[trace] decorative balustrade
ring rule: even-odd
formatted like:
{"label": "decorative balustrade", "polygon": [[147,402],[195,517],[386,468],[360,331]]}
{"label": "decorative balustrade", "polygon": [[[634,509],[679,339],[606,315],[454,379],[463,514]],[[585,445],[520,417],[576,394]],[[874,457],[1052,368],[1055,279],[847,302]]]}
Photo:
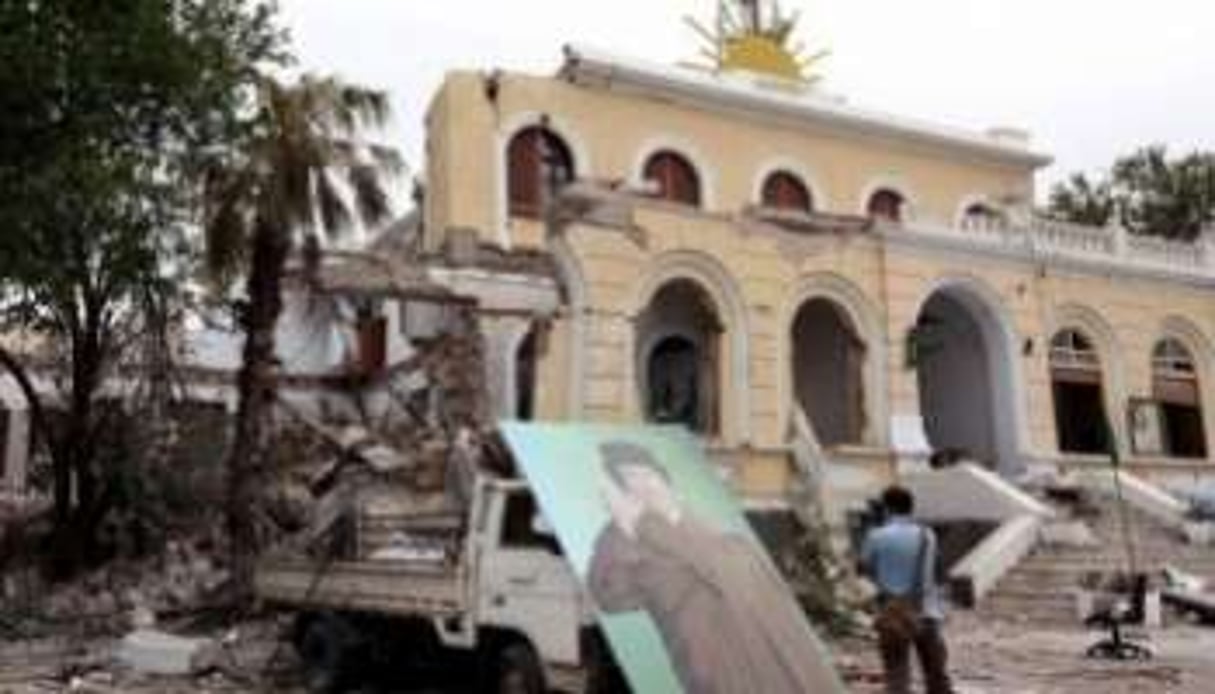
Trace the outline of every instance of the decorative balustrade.
{"label": "decorative balustrade", "polygon": [[1040,245],[1050,249],[1087,255],[1117,255],[1119,248],[1119,229],[1104,227],[1093,227],[1034,217],[1029,223],[1028,230],[1036,245]]}
{"label": "decorative balustrade", "polygon": [[1200,269],[1207,268],[1207,246],[1202,241],[1194,242],[1185,242],[1153,237],[1134,235],[1127,235],[1130,255],[1163,265]]}
{"label": "decorative balustrade", "polygon": [[1051,257],[1104,263],[1161,272],[1171,272],[1191,277],[1200,276],[1215,280],[1215,228],[1192,243],[1131,234],[1121,227],[1097,227],[1070,223],[1038,217],[1012,221],[997,216],[974,216],[963,220],[956,225],[944,225],[918,221],[908,223],[899,228],[884,226],[880,227],[887,236],[909,232],[917,236],[948,240],[952,243],[963,243],[1044,257]]}

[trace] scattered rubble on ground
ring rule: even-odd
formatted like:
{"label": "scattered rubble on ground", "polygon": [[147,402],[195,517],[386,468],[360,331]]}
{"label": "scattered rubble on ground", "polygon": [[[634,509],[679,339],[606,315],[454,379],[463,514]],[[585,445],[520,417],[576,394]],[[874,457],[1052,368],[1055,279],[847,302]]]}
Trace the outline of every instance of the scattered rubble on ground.
{"label": "scattered rubble on ground", "polygon": [[1085,522],[1073,521],[1054,522],[1048,523],[1042,528],[1041,537],[1042,542],[1048,545],[1082,548],[1097,547],[1100,543],[1090,527]]}

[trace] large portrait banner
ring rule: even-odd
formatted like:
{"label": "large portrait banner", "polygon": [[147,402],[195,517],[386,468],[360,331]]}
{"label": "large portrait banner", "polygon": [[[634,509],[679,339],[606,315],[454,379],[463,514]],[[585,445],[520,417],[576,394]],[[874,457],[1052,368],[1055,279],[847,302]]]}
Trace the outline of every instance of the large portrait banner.
{"label": "large portrait banner", "polygon": [[825,694],[845,691],[825,648],[747,522],[738,503],[719,478],[698,441],[680,427],[634,427],[603,425],[506,423],[502,428],[508,445],[533,490],[548,524],[554,528],[564,553],[599,611],[600,624],[634,692],[641,694],[676,692],[703,693]]}

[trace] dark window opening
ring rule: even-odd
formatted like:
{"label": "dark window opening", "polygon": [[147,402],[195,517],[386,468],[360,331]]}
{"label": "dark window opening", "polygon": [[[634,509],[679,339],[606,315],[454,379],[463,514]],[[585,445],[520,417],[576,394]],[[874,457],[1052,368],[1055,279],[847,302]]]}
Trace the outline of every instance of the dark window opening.
{"label": "dark window opening", "polygon": [[521,492],[507,494],[502,525],[500,544],[505,548],[541,549],[560,555],[560,548],[554,535],[538,532],[537,526],[541,519],[534,497],[530,494]]}
{"label": "dark window opening", "polygon": [[965,210],[962,221],[963,226],[972,227],[987,227],[999,225],[1005,221],[1005,217],[1003,213],[990,205],[983,203],[976,203],[971,205]]}
{"label": "dark window opening", "polygon": [[696,345],[689,340],[679,337],[670,337],[661,341],[651,352],[648,369],[649,396],[648,411],[650,421],[661,424],[682,424],[694,431],[702,431],[706,428],[701,413],[700,358]]}
{"label": "dark window opening", "polygon": [[904,217],[905,199],[900,193],[889,189],[881,189],[874,193],[868,201],[867,212],[870,217],[878,220],[896,223],[902,222]]}
{"label": "dark window opening", "polygon": [[1163,451],[1168,456],[1182,458],[1206,458],[1206,441],[1197,369],[1188,348],[1178,340],[1170,338],[1159,342],[1153,353],[1153,389],[1155,398],[1160,404]]}
{"label": "dark window opening", "polygon": [[1173,457],[1202,459],[1207,456],[1202,412],[1198,407],[1187,405],[1179,405],[1165,402],[1161,404],[1163,436],[1166,454]]}
{"label": "dark window opening", "polygon": [[713,300],[697,282],[679,278],[668,283],[660,289],[635,321],[637,351],[635,358],[639,401],[649,422],[680,424],[699,434],[715,434],[720,430],[721,406],[720,388],[721,374],[720,344],[725,333]]}
{"label": "dark window opening", "polygon": [[813,202],[811,194],[806,186],[797,176],[785,171],[779,171],[768,176],[764,183],[762,193],[762,203],[764,207],[786,211],[804,212],[809,213],[813,208]]}
{"label": "dark window opening", "polygon": [[866,344],[856,333],[850,319],[837,305],[826,299],[816,299],[808,302],[799,310],[792,329],[793,353],[793,371],[795,398],[809,420],[820,443],[825,446],[862,443],[866,423],[863,370],[866,357]]}
{"label": "dark window opening", "polygon": [[1049,356],[1059,450],[1066,453],[1099,454],[1108,453],[1111,447],[1105,409],[1101,362],[1091,340],[1077,329],[1066,329],[1057,333],[1051,340]]}
{"label": "dark window opening", "polygon": [[652,155],[644,166],[644,180],[653,182],[656,187],[653,196],[659,199],[698,207],[701,203],[701,186],[699,176],[690,162],[680,154],[665,150]]}
{"label": "dark window opening", "polygon": [[535,330],[531,330],[520,346],[516,355],[515,372],[516,383],[515,406],[515,417],[522,421],[531,421],[535,416],[535,395],[537,356],[537,339]]}
{"label": "dark window opening", "polygon": [[570,150],[564,141],[550,130],[538,126],[525,129],[514,136],[508,147],[508,185],[509,211],[512,216],[539,217],[543,211],[543,203],[546,189],[551,186],[558,188],[573,181],[575,173],[573,158]]}
{"label": "dark window opening", "polygon": [[1068,453],[1091,454],[1104,454],[1110,451],[1104,412],[1103,393],[1100,384],[1058,381],[1053,383],[1056,422],[1060,451]]}

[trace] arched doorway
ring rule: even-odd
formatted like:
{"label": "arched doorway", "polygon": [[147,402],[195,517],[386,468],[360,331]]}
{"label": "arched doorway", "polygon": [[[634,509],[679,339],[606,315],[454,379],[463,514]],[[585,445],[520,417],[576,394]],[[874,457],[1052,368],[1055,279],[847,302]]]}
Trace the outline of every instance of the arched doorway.
{"label": "arched doorway", "polygon": [[792,371],[795,401],[807,415],[821,444],[827,446],[863,443],[868,416],[865,410],[863,371],[866,357],[866,347],[849,317],[837,304],[826,298],[815,298],[806,302],[798,311],[792,327]]}
{"label": "arched doorway", "polygon": [[1187,458],[1206,458],[1206,447],[1201,392],[1197,366],[1188,347],[1178,339],[1169,337],[1159,341],[1153,351],[1152,363],[1153,385],[1153,396],[1160,405],[1162,442],[1165,454],[1172,457]]}
{"label": "arched doorway", "polygon": [[936,290],[923,305],[915,327],[909,338],[909,354],[917,369],[921,413],[928,442],[934,451],[944,451],[1008,474],[1019,473],[1021,466],[1018,456],[1019,425],[1016,413],[1012,352],[1007,331],[998,314],[987,299],[965,285],[955,285]]}
{"label": "arched doorway", "polygon": [[1049,358],[1057,437],[1059,450],[1064,453],[1101,454],[1108,452],[1110,431],[1106,416],[1103,371],[1100,357],[1090,337],[1079,329],[1067,328],[1056,333],[1051,340]]}
{"label": "arched doorway", "polygon": [[683,424],[696,433],[715,434],[720,430],[720,341],[723,330],[715,305],[705,290],[692,280],[677,279],[663,285],[637,320],[637,370],[642,406],[647,422]]}

